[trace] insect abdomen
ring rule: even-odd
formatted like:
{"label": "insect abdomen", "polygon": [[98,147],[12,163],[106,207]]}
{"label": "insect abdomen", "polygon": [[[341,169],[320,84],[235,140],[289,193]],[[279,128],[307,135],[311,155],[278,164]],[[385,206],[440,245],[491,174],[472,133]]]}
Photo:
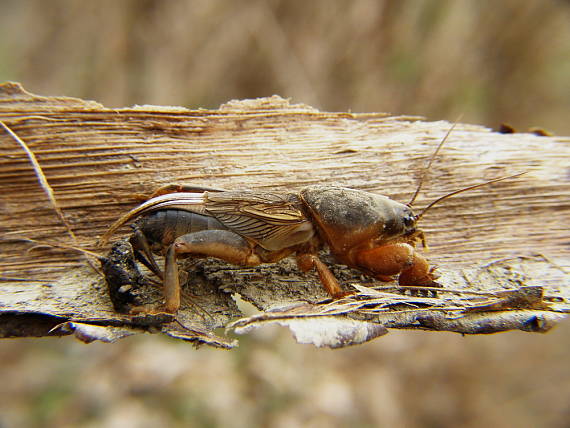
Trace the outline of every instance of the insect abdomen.
{"label": "insect abdomen", "polygon": [[214,230],[227,229],[225,226],[213,217],[194,213],[188,211],[173,209],[167,209],[154,212],[144,217],[137,225],[141,231],[151,243],[159,243],[163,245],[169,245],[179,236],[204,230]]}

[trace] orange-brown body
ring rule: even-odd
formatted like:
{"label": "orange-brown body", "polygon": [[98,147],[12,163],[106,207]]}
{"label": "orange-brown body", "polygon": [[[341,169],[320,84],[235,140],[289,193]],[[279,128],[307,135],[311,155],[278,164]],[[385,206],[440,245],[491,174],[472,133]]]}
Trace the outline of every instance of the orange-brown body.
{"label": "orange-brown body", "polygon": [[[332,298],[339,298],[346,295],[329,269],[318,257],[318,250],[326,244],[338,262],[354,268],[381,280],[390,280],[397,276],[400,286],[437,286],[432,270],[425,258],[414,250],[417,240],[423,241],[423,233],[416,228],[417,217],[410,208],[387,197],[353,189],[318,185],[304,188],[298,193],[202,190],[196,187],[172,186],[158,190],[153,197],[118,220],[103,237],[104,242],[118,227],[138,217],[130,240],[137,258],[164,281],[165,312],[176,313],[180,304],[180,291],[176,258],[190,256],[215,257],[236,265],[249,266],[275,262],[294,253],[301,272],[316,270],[323,285]],[[164,274],[154,260],[153,253],[165,255]]]}

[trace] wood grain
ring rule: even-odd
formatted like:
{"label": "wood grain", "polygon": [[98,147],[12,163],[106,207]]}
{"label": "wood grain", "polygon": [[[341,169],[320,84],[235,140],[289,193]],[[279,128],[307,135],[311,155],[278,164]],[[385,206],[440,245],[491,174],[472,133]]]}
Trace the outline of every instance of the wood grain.
{"label": "wood grain", "polygon": [[[254,188],[295,190],[309,184],[328,183],[381,193],[403,202],[409,201],[425,163],[452,124],[445,122],[426,122],[414,117],[398,117],[387,114],[327,113],[277,97],[232,101],[215,110],[190,110],[179,107],[139,106],[111,110],[95,102],[63,97],[42,97],[28,93],[18,84],[8,83],[0,86],[0,117],[34,152],[78,241],[73,243],[49,202],[23,149],[5,132],[0,133],[0,222],[3,310],[16,309],[33,313],[32,301],[53,307],[58,316],[93,319],[93,313],[86,305],[99,306],[97,316],[113,316],[101,278],[86,265],[85,256],[77,252],[42,244],[77,245],[88,250],[104,252],[94,246],[97,239],[113,221],[161,185],[178,182],[232,189]],[[453,269],[507,257],[541,253],[563,268],[570,268],[570,139],[566,137],[546,137],[523,133],[500,134],[479,126],[458,123],[433,165],[415,206],[419,209],[442,194],[486,180],[525,171],[526,175],[459,195],[432,209],[422,221],[431,249],[427,256],[433,263]],[[545,284],[559,279],[544,278]]]}

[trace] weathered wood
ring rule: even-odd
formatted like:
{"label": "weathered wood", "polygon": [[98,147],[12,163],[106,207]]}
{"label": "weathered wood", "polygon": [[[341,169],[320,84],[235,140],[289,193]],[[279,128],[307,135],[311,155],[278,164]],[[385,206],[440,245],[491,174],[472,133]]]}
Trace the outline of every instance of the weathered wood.
{"label": "weathered wood", "polygon": [[[74,325],[97,324],[131,331],[133,318],[114,312],[103,279],[87,265],[85,256],[74,250],[50,247],[51,243],[105,253],[94,245],[98,237],[118,217],[159,186],[174,182],[238,189],[247,188],[298,189],[308,184],[330,183],[381,193],[403,202],[409,200],[425,162],[451,125],[447,122],[425,122],[416,118],[374,114],[326,113],[276,97],[230,102],[215,110],[189,110],[177,107],[140,106],[110,110],[97,103],[62,97],[42,97],[26,93],[17,83],[0,85],[0,119],[24,141],[36,157],[78,242],[73,242],[51,205],[24,150],[4,131],[0,132],[0,200],[1,268],[0,311],[2,316],[44,314],[46,323],[34,330],[40,336],[60,322],[75,321]],[[568,275],[559,269],[569,269],[570,179],[568,173],[570,139],[543,137],[530,134],[499,134],[479,126],[458,123],[430,172],[415,206],[421,208],[441,194],[487,179],[527,171],[526,175],[457,196],[436,207],[422,221],[431,249],[428,257],[432,263],[454,270],[513,256],[545,255],[539,273],[530,271],[522,284],[540,285],[551,298],[561,298],[555,311],[567,311]],[[197,269],[216,279],[204,281],[198,301],[216,295],[215,316],[198,315],[191,305],[184,306],[178,319],[195,332],[175,327],[176,321],[164,332],[221,346],[230,346],[230,341],[209,336],[208,329],[226,324],[239,313],[228,295],[210,288],[236,290],[262,309],[299,298],[313,300],[324,297],[312,276],[299,275],[287,262],[279,267],[239,270],[215,262],[200,264]],[[8,330],[0,325],[0,336],[32,334],[25,328]],[[354,282],[356,275],[347,273],[345,279]],[[140,319],[133,324],[145,325]]]}

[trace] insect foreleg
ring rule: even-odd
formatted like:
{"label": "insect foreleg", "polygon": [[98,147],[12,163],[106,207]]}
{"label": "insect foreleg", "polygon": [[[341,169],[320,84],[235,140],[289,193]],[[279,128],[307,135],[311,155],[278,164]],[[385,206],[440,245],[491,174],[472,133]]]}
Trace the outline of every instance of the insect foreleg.
{"label": "insect foreleg", "polygon": [[407,286],[437,286],[434,280],[435,278],[426,259],[421,255],[415,251],[411,245],[404,243],[398,243],[384,245],[365,250],[357,253],[355,263],[356,267],[367,270],[373,275],[385,281],[386,277],[398,275],[399,284]]}
{"label": "insect foreleg", "polygon": [[439,276],[434,273],[435,268],[430,266],[427,260],[420,254],[414,251],[412,264],[401,272],[398,280],[400,285],[404,286],[409,285],[415,286],[438,287],[442,286],[434,280]]}

